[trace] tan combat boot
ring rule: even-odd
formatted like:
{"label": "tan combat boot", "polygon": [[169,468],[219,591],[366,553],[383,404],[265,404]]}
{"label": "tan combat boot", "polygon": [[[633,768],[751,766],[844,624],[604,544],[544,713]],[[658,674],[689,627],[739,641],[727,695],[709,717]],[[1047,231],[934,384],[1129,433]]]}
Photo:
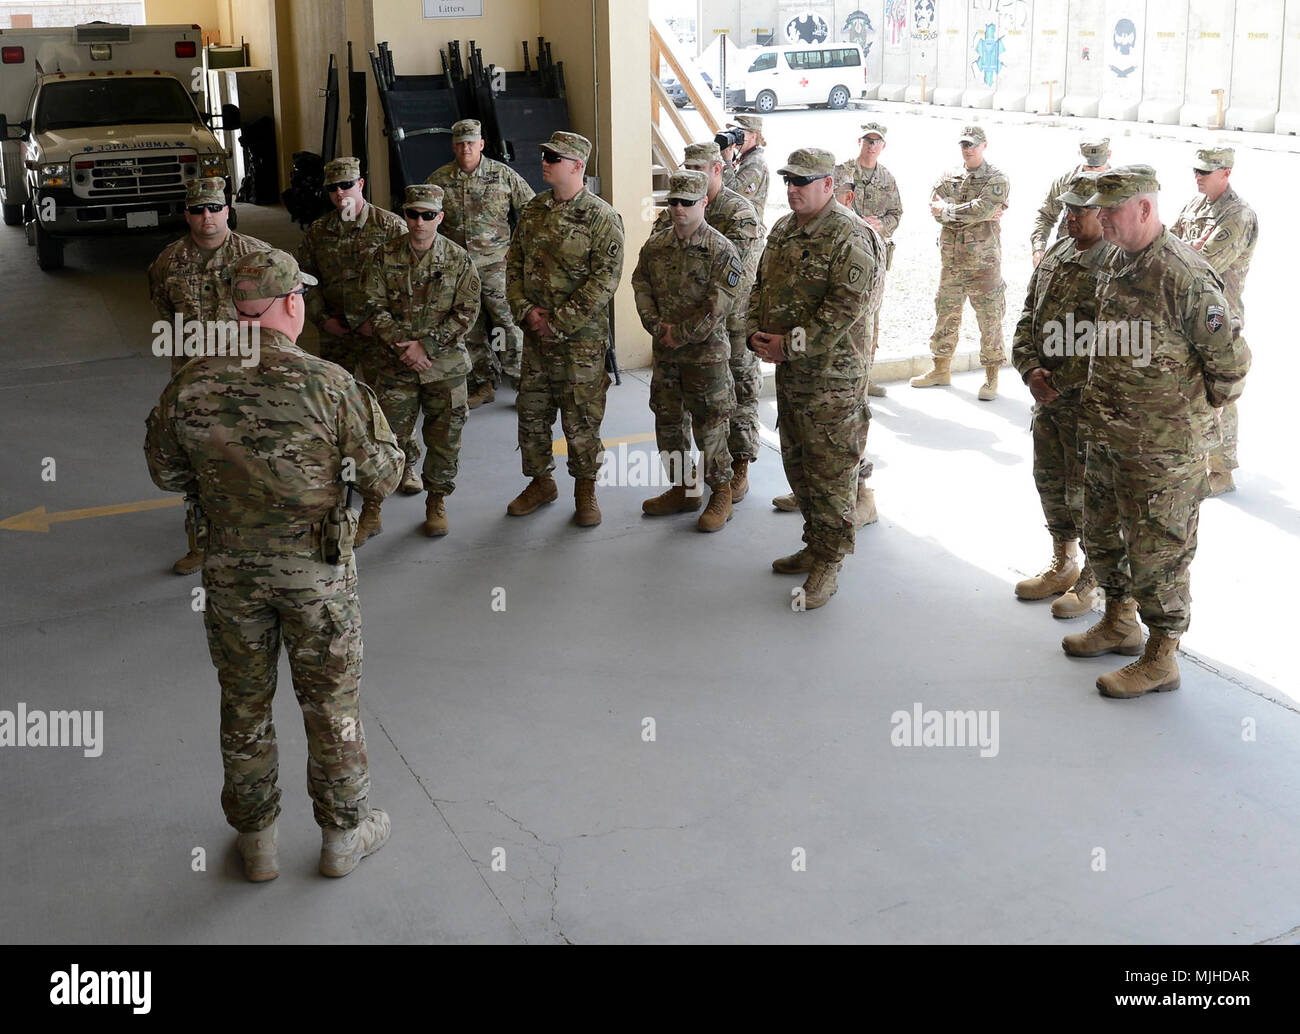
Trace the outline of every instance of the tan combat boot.
{"label": "tan combat boot", "polygon": [[809,548],[805,547],[793,554],[772,561],[772,570],[780,574],[793,574],[806,573],[812,570],[813,556]]}
{"label": "tan combat boot", "polygon": [[391,820],[383,809],[372,809],[356,828],[348,830],[329,828],[322,829],[322,846],[318,870],[323,876],[342,877],[348,875],[362,859],[378,851],[388,841],[391,831]]}
{"label": "tan combat boot", "polygon": [[697,521],[697,529],[702,532],[715,532],[722,529],[734,514],[732,503],[730,484],[726,483],[712,490],[708,505]]}
{"label": "tan combat boot", "polygon": [[642,505],[643,513],[650,516],[664,516],[682,512],[698,510],[702,504],[702,497],[698,495],[689,495],[683,485],[676,485],[660,495],[644,501]]}
{"label": "tan combat boot", "polygon": [[858,486],[857,498],[855,508],[855,529],[860,529],[867,525],[875,523],[879,520],[874,498],[874,490],[866,486],[866,481],[859,481]]}
{"label": "tan combat boot", "polygon": [[250,882],[262,882],[275,879],[278,875],[278,859],[277,855],[278,837],[276,825],[274,821],[270,826],[256,832],[240,833],[237,837],[237,847],[242,857],[244,874]]}
{"label": "tan combat boot", "polygon": [[420,472],[413,463],[405,468],[398,490],[404,495],[415,495],[423,491],[423,485]]}
{"label": "tan combat boot", "polygon": [[596,500],[594,479],[587,478],[575,480],[575,521],[579,527],[592,527],[601,524],[602,516]]}
{"label": "tan combat boot", "polygon": [[885,397],[887,393],[885,387],[872,381],[868,382],[867,394],[871,397]]}
{"label": "tan combat boot", "polygon": [[934,356],[933,361],[933,367],[929,372],[910,381],[911,386],[915,388],[925,388],[933,386],[946,386],[951,384],[951,357]]}
{"label": "tan combat boot", "polygon": [[176,561],[172,567],[173,573],[180,575],[190,575],[199,570],[202,566],[204,555],[202,550],[195,548],[190,548],[186,555]]}
{"label": "tan combat boot", "polygon": [[733,477],[730,483],[732,504],[736,504],[743,500],[749,490],[749,484],[747,471],[749,460],[734,460],[732,466]]}
{"label": "tan combat boot", "polygon": [[1112,672],[1100,676],[1095,684],[1103,696],[1126,699],[1141,696],[1148,692],[1161,692],[1179,689],[1180,675],[1176,660],[1179,637],[1153,627],[1140,659]]}
{"label": "tan combat boot", "polygon": [[996,399],[997,395],[999,365],[989,365],[985,367],[986,375],[985,382],[978,391],[978,400],[989,401]]}
{"label": "tan combat boot", "polygon": [[1134,657],[1142,652],[1143,644],[1142,628],[1138,620],[1138,608],[1135,600],[1112,600],[1107,598],[1103,618],[1084,632],[1065,636],[1062,641],[1062,649],[1069,655],[1079,657],[1094,657],[1110,652]]}
{"label": "tan combat boot", "polygon": [[426,503],[425,519],[423,529],[425,536],[436,537],[447,534],[448,528],[444,499],[443,495],[429,492]]}
{"label": "tan combat boot", "polygon": [[508,504],[507,511],[508,515],[517,516],[531,514],[542,505],[557,500],[558,490],[552,476],[548,474],[532,479],[527,487],[513,500]]}
{"label": "tan combat boot", "polygon": [[837,590],[837,574],[840,564],[838,558],[813,553],[810,571],[803,587],[803,606],[805,610],[817,609],[825,605]]}
{"label": "tan combat boot", "polygon": [[469,409],[475,409],[486,403],[495,401],[495,393],[494,386],[489,382],[484,382],[467,398],[467,404]]}
{"label": "tan combat boot", "polygon": [[1052,602],[1051,611],[1054,617],[1064,619],[1079,617],[1089,612],[1094,604],[1099,601],[1099,592],[1095,576],[1089,564],[1085,563],[1083,570],[1071,590]]}
{"label": "tan combat boot", "polygon": [[381,502],[367,499],[363,503],[354,540],[354,549],[358,548],[366,542],[368,538],[379,535],[382,531],[381,510]]}
{"label": "tan combat boot", "polygon": [[772,498],[772,505],[778,510],[785,512],[799,512],[799,506],[795,494],[793,492]]}
{"label": "tan combat boot", "polygon": [[1053,559],[1046,569],[1034,577],[1022,580],[1015,585],[1015,595],[1022,600],[1039,600],[1068,591],[1079,578],[1080,572],[1075,560],[1077,553],[1077,540],[1067,540],[1053,539]]}

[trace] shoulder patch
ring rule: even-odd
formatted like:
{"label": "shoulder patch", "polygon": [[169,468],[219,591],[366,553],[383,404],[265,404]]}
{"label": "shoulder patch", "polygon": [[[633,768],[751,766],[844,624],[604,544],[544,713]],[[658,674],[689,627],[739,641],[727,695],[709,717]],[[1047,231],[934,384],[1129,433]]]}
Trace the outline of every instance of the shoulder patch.
{"label": "shoulder patch", "polygon": [[607,249],[607,254],[612,257],[616,256],[619,252],[619,243],[616,241],[611,241]]}
{"label": "shoulder patch", "polygon": [[734,257],[729,260],[726,279],[729,286],[734,288],[740,284],[744,272],[743,267],[737,258]]}
{"label": "shoulder patch", "polygon": [[1209,305],[1207,309],[1205,324],[1210,333],[1215,333],[1222,328],[1226,321],[1226,314],[1223,306],[1215,305]]}

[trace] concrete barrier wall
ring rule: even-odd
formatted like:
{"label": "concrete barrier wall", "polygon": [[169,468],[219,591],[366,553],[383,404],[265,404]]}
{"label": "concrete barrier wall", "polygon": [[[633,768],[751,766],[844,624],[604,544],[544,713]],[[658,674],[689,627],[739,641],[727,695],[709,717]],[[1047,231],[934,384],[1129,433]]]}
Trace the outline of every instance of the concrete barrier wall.
{"label": "concrete barrier wall", "polygon": [[1003,67],[997,77],[991,106],[1000,110],[1024,111],[1030,88],[1032,34],[1037,2],[1032,3],[1027,0],[976,0],[980,3],[997,7],[997,30],[1001,37],[1003,48]]}
{"label": "concrete barrier wall", "polygon": [[[1059,111],[1066,86],[1067,47],[1069,34],[1069,0],[1037,0],[1034,6],[1033,27],[1028,95],[1024,109],[1029,112],[1046,113]],[[1044,83],[1054,83],[1050,87]]]}
{"label": "concrete barrier wall", "polygon": [[968,21],[969,6],[965,0],[940,0],[937,79],[931,99],[934,104],[949,106],[960,106],[966,87],[970,49],[969,44]]}
{"label": "concrete barrier wall", "polygon": [[864,51],[866,72],[865,98],[876,99],[882,79],[883,57],[882,43],[883,34],[884,0],[836,0],[834,7],[834,35],[836,41],[855,43]]}
{"label": "concrete barrier wall", "polygon": [[1101,100],[1098,111],[1099,117],[1123,120],[1136,120],[1142,93],[1147,3],[1143,0],[1106,0],[1104,33],[1102,50],[1103,59]]}
{"label": "concrete barrier wall", "polygon": [[1279,109],[1274,128],[1274,132],[1294,135],[1300,133],[1300,1],[1287,4],[1284,31]]}
{"label": "concrete barrier wall", "polygon": [[1190,0],[1185,91],[1186,95],[1179,121],[1183,126],[1217,127],[1220,118],[1218,98],[1210,91],[1222,89],[1224,110],[1231,104],[1231,50],[1236,4],[1231,0]]}
{"label": "concrete barrier wall", "polygon": [[942,0],[912,0],[910,21],[908,27],[910,41],[909,64],[909,80],[904,99],[911,102],[930,102],[930,93],[936,82],[938,63],[939,18],[938,8]]}
{"label": "concrete barrier wall", "polygon": [[1151,5],[1146,33],[1143,97],[1138,109],[1138,119],[1145,122],[1176,125],[1185,99],[1188,16],[1187,0]]}
{"label": "concrete barrier wall", "polygon": [[1106,20],[1103,5],[1095,0],[1071,0],[1069,8],[1065,94],[1060,109],[1062,114],[1094,118],[1098,112],[1101,95]]}
{"label": "concrete barrier wall", "polygon": [[883,59],[882,82],[877,95],[882,100],[898,101],[903,100],[909,83],[910,69],[910,37],[909,28],[912,22],[910,0],[885,0],[884,5],[882,36]]}
{"label": "concrete barrier wall", "polygon": [[1227,129],[1263,132],[1272,132],[1279,104],[1285,0],[1252,0],[1238,10],[1234,30],[1232,53],[1231,102],[1226,111],[1225,125]]}

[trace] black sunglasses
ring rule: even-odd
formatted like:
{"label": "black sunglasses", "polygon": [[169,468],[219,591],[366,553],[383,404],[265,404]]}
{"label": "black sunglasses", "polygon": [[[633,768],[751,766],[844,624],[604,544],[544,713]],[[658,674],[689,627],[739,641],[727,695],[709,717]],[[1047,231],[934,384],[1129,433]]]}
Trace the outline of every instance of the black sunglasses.
{"label": "black sunglasses", "polygon": [[692,207],[699,203],[699,199],[695,199],[689,200],[677,198],[668,198],[666,204],[672,207]]}
{"label": "black sunglasses", "polygon": [[308,289],[307,285],[302,285],[292,291],[272,296],[267,305],[260,313],[253,314],[245,312],[236,304],[234,304],[235,311],[239,315],[249,319],[258,319],[266,313],[274,303],[274,301],[294,295],[305,295]]}
{"label": "black sunglasses", "polygon": [[412,220],[434,221],[441,213],[420,209],[409,209],[404,209],[405,217]]}
{"label": "black sunglasses", "polygon": [[563,160],[565,157],[550,151],[542,151],[541,155],[541,159],[544,163],[551,164],[557,163]]}
{"label": "black sunglasses", "polygon": [[205,211],[215,214],[221,212],[227,205],[221,204],[210,203],[204,204],[188,206],[186,208],[187,213],[191,215],[200,215]]}
{"label": "black sunglasses", "polygon": [[826,175],[807,176],[788,174],[781,174],[787,186],[792,185],[796,187],[804,187],[817,180],[830,178]]}
{"label": "black sunglasses", "polygon": [[332,193],[349,190],[357,184],[358,180],[348,181],[330,184],[325,187],[327,193]]}

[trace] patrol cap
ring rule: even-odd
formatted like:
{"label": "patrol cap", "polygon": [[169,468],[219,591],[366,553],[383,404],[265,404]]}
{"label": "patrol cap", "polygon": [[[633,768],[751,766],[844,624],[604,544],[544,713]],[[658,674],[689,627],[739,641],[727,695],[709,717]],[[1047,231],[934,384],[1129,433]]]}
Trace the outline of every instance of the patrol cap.
{"label": "patrol cap", "polygon": [[1140,194],[1158,192],[1159,186],[1155,169],[1148,165],[1126,165],[1098,174],[1095,185],[1096,192],[1086,201],[1089,207],[1115,207]]}
{"label": "patrol cap", "polygon": [[1221,169],[1230,169],[1234,166],[1235,150],[1232,146],[1219,146],[1198,149],[1193,164],[1193,169],[1204,172],[1209,172]]}
{"label": "patrol cap", "polygon": [[[319,282],[314,276],[302,272],[294,256],[284,251],[272,249],[252,252],[239,257],[225,267],[221,275],[231,286],[232,298],[236,301],[256,300],[272,298],[294,291],[299,285],[314,286]],[[241,281],[252,281],[255,285],[251,288],[241,288],[237,286]]]}
{"label": "patrol cap", "polygon": [[590,155],[592,147],[591,142],[579,134],[563,131],[558,131],[553,133],[549,141],[538,146],[544,151],[549,151],[566,158],[577,160],[585,164]]}
{"label": "patrol cap", "polygon": [[1079,207],[1093,207],[1091,199],[1096,190],[1097,173],[1084,173],[1076,174],[1070,181],[1066,191],[1057,196],[1056,200],[1064,204]]}
{"label": "patrol cap", "polygon": [[809,177],[834,176],[836,163],[834,156],[831,152],[818,148],[801,148],[790,153],[787,164],[778,170],[778,175],[804,176]]}
{"label": "patrol cap", "polygon": [[684,165],[688,168],[695,168],[704,169],[716,162],[722,161],[721,150],[715,141],[688,144],[685,150]]}
{"label": "patrol cap", "polygon": [[986,134],[981,126],[971,124],[963,127],[961,134],[959,138],[959,142],[969,142],[977,144],[982,144],[987,142]]}
{"label": "patrol cap", "polygon": [[763,120],[761,116],[753,115],[737,115],[732,122],[727,123],[727,127],[738,127],[752,132],[761,133],[762,131]]}
{"label": "patrol cap", "polygon": [[328,186],[334,184],[355,181],[361,179],[361,170],[360,161],[357,157],[346,156],[336,158],[325,164],[323,185]]}
{"label": "patrol cap", "polygon": [[887,133],[887,127],[880,123],[876,122],[871,122],[861,125],[862,134],[864,137],[869,136],[877,136],[883,140]]}
{"label": "patrol cap", "polygon": [[480,121],[473,119],[462,119],[453,124],[451,130],[453,143],[482,139],[482,129]]}
{"label": "patrol cap", "polygon": [[435,184],[419,183],[408,185],[405,189],[403,208],[422,209],[440,213],[443,209],[444,190]]}
{"label": "patrol cap", "polygon": [[1079,151],[1089,166],[1099,166],[1105,162],[1110,152],[1110,141],[1108,137],[1100,137],[1081,140]]}
{"label": "patrol cap", "polygon": [[194,179],[188,183],[186,190],[186,205],[190,206],[206,204],[227,204],[224,179],[216,177]]}
{"label": "patrol cap", "polygon": [[695,170],[682,170],[671,174],[667,198],[697,201],[707,196],[709,178],[704,172]]}

